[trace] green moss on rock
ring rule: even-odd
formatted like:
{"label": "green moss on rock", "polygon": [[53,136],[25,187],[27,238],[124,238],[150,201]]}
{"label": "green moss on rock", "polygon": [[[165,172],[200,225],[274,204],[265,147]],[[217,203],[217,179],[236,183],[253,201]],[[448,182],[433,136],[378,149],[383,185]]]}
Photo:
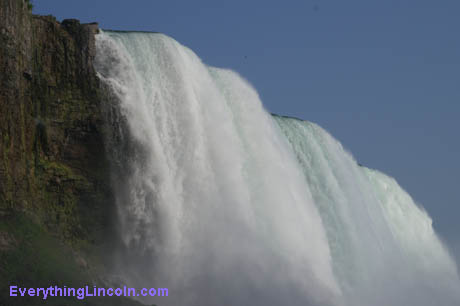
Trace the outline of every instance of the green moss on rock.
{"label": "green moss on rock", "polygon": [[[0,263],[0,285],[15,280],[37,285],[46,280],[67,281],[89,279],[87,269],[75,264],[75,258],[80,258],[91,267],[96,267],[99,272],[103,270],[104,252],[110,252],[112,242],[106,237],[115,237],[111,214],[114,210],[108,163],[104,149],[104,136],[105,126],[103,106],[107,101],[108,93],[97,77],[93,67],[95,52],[95,35],[98,30],[97,24],[82,24],[77,20],[65,20],[60,24],[53,16],[36,16],[31,13],[29,0],[0,0]],[[2,249],[2,241],[9,246]]]}

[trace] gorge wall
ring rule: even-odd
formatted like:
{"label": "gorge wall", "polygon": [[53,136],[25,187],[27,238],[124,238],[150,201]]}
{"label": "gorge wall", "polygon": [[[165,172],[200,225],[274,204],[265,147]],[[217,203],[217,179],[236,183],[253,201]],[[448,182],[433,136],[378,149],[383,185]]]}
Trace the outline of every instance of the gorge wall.
{"label": "gorge wall", "polygon": [[9,285],[14,284],[24,287],[79,284],[99,281],[98,275],[105,262],[104,253],[109,252],[110,244],[106,239],[113,230],[110,212],[114,212],[107,159],[104,148],[104,114],[102,106],[108,95],[98,79],[93,67],[95,52],[95,35],[98,31],[98,24],[82,24],[77,20],[65,20],[60,23],[53,16],[36,16],[31,13],[31,4],[24,0],[0,0],[0,287],[0,305],[27,305],[26,299],[11,301],[7,298]]}

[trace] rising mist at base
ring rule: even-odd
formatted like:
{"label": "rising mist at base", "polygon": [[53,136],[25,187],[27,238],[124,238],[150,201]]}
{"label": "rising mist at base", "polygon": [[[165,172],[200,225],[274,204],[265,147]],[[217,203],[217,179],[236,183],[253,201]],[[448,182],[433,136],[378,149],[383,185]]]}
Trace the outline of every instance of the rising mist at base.
{"label": "rising mist at base", "polygon": [[108,149],[112,157],[113,181],[117,202],[120,234],[123,244],[116,256],[118,264],[116,270],[126,285],[140,287],[169,287],[169,297],[149,301],[165,306],[201,306],[334,305],[355,306],[460,305],[460,284],[455,264],[433,230],[429,216],[390,178],[376,171],[359,166],[337,141],[317,125],[295,119],[273,116],[265,111],[256,91],[234,72],[205,66],[192,51],[163,34],[116,32],[104,31],[97,36],[96,67],[100,78],[112,89],[114,100],[108,112],[112,125]]}

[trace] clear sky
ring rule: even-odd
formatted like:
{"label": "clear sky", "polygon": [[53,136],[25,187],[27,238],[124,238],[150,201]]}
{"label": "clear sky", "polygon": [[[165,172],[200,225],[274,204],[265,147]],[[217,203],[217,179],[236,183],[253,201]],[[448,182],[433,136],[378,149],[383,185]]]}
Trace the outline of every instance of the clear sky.
{"label": "clear sky", "polygon": [[115,1],[101,0],[34,0],[34,12],[38,14],[52,14],[59,19],[76,18],[84,22],[99,21],[100,27],[108,29],[158,31],[167,34],[192,49],[209,65],[234,69],[255,86],[268,110],[278,114],[294,116],[318,123],[343,143],[362,165],[378,169],[394,177],[432,216],[435,228],[448,243],[460,263],[460,160],[460,127],[460,0],[373,0],[233,1],[206,0],[202,1],[148,0]]}

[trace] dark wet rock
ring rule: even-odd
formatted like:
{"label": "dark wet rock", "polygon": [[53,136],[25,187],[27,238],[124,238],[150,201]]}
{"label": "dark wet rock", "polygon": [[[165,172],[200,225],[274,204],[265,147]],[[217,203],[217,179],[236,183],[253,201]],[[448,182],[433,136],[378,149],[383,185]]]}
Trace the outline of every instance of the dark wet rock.
{"label": "dark wet rock", "polygon": [[[35,286],[41,283],[65,282],[70,278],[74,280],[77,271],[92,267],[92,280],[106,260],[100,255],[110,253],[111,246],[109,237],[115,237],[111,214],[115,210],[110,185],[109,167],[104,148],[105,119],[104,104],[108,102],[108,92],[96,75],[93,64],[96,53],[95,36],[98,31],[98,23],[84,24],[72,19],[59,22],[52,16],[37,16],[32,14],[30,2],[25,0],[0,0],[0,249],[6,252],[0,252],[0,284],[3,288],[12,282]],[[67,254],[69,249],[78,255],[79,262],[60,254]],[[0,305],[10,305],[8,301],[3,299],[0,292]],[[78,281],[84,281],[86,273],[78,276]]]}
{"label": "dark wet rock", "polygon": [[31,13],[27,0],[0,0],[0,200],[0,210],[14,212],[20,207],[19,203],[28,203],[25,211],[67,242],[73,243],[79,240],[94,239],[94,228],[98,232],[108,225],[106,212],[111,204],[111,195],[109,184],[108,164],[104,152],[104,120],[102,104],[106,96],[105,90],[99,81],[93,67],[95,52],[95,35],[98,31],[98,24],[80,24],[79,20],[69,19],[59,23],[53,16],[36,16]]}
{"label": "dark wet rock", "polygon": [[0,231],[0,252],[3,252],[8,251],[16,247],[16,241],[13,236],[9,233],[5,231]]}

